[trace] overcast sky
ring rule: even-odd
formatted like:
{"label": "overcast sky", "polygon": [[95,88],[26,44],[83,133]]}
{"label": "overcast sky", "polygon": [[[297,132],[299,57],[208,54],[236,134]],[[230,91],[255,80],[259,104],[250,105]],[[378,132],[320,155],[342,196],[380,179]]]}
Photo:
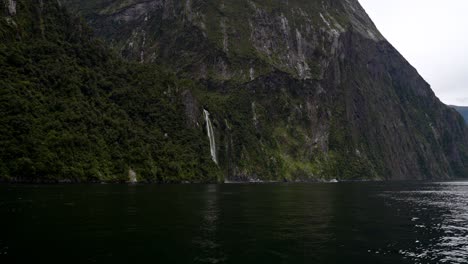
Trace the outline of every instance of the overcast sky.
{"label": "overcast sky", "polygon": [[440,99],[447,104],[464,105],[468,106],[468,0],[359,0],[380,31],[418,71],[430,85]]}

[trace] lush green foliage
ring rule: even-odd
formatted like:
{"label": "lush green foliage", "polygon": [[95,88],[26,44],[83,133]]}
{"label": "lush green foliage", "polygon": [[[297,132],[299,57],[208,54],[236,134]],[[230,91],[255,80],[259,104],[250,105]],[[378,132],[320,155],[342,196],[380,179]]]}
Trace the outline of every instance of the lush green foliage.
{"label": "lush green foliage", "polygon": [[[129,168],[135,170],[140,180],[161,182],[200,181],[216,181],[218,169],[210,159],[206,137],[200,129],[191,129],[187,127],[182,103],[179,98],[180,85],[186,85],[188,81],[182,81],[154,66],[125,63],[108,51],[100,42],[92,40],[86,27],[78,21],[72,21],[57,5],[52,4],[41,9],[42,14],[33,9],[35,5],[19,6],[22,17],[15,17],[15,25],[8,23],[2,18],[1,32],[4,40],[0,46],[0,177],[39,181],[70,179],[76,181],[127,181]],[[46,22],[39,28],[34,28],[34,17],[32,13],[46,17]]]}
{"label": "lush green foliage", "polygon": [[[311,181],[333,179],[348,180],[406,178],[442,177],[465,174],[468,157],[466,127],[461,119],[429,93],[429,88],[394,50],[384,42],[377,44],[352,33],[342,33],[343,46],[353,44],[339,62],[322,47],[307,56],[312,79],[297,78],[295,66],[279,57],[290,58],[289,42],[276,42],[279,53],[266,55],[253,46],[250,27],[243,23],[254,15],[243,1],[229,1],[219,9],[216,1],[208,1],[205,6],[208,22],[204,31],[187,22],[185,7],[179,6],[182,16],[177,18],[166,18],[163,8],[149,17],[135,16],[126,23],[119,24],[123,10],[137,1],[74,1],[70,6],[78,5],[100,34],[118,48],[124,57],[153,64],[132,63],[124,61],[103,43],[92,38],[91,30],[78,18],[73,19],[54,1],[18,1],[17,12],[11,15],[5,9],[0,21],[0,177],[7,180],[38,181],[72,180],[77,181],[126,181],[133,169],[140,180],[155,182],[211,182],[229,180]],[[271,37],[289,39],[280,29],[279,20],[285,22],[280,5],[266,1],[256,1],[273,16],[257,10],[260,30]],[[209,110],[214,129],[218,166],[210,158],[210,146],[206,135],[203,109]],[[311,8],[310,12],[320,12],[319,1],[293,0],[290,4]],[[223,25],[224,17],[241,21],[243,25],[227,32]],[[317,15],[310,21],[290,19],[295,25],[325,23]],[[319,29],[324,48],[332,45]],[[337,9],[333,16],[340,22],[342,12]],[[230,40],[229,52],[224,51],[225,40]],[[376,67],[368,67],[370,58],[375,59]],[[267,25],[277,25],[263,29],[263,19]],[[196,79],[201,81],[185,80],[183,76]],[[139,7],[141,12],[147,12],[144,5]],[[97,12],[105,18],[96,19]]]}

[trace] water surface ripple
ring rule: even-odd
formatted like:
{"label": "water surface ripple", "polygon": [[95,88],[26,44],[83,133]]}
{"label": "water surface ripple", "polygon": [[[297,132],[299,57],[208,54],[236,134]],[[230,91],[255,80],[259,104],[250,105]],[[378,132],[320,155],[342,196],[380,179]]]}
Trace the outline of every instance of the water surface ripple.
{"label": "water surface ripple", "polygon": [[405,183],[363,183],[182,185],[0,185],[0,263],[148,263],[389,263],[468,263],[468,182]]}
{"label": "water surface ripple", "polygon": [[411,220],[414,224],[416,234],[422,238],[416,240],[414,246],[401,249],[400,252],[404,257],[414,260],[415,263],[468,263],[468,182],[440,182],[438,183],[426,184],[415,190],[386,192],[383,196],[395,200],[394,207],[402,203],[409,207],[413,208],[413,216]]}

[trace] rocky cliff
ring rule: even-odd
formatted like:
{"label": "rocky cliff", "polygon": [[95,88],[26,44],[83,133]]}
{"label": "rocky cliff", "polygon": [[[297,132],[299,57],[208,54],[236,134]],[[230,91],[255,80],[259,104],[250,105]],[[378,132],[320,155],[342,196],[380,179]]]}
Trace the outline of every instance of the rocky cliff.
{"label": "rocky cliff", "polygon": [[100,36],[104,38],[127,59],[166,65],[181,75],[207,81],[210,92],[200,97],[201,105],[211,110],[219,143],[220,163],[228,178],[262,177],[270,167],[283,172],[270,175],[274,180],[285,175],[287,179],[328,177],[347,178],[421,179],[467,176],[468,142],[467,129],[459,115],[438,100],[428,85],[417,72],[382,36],[356,0],[303,1],[299,0],[233,0],[213,1],[207,0],[99,1],[95,0],[79,1],[67,0],[68,7],[80,11]]}
{"label": "rocky cliff", "polygon": [[[203,155],[210,155],[225,181],[287,180],[300,181],[332,179],[442,179],[468,176],[468,129],[459,113],[440,102],[427,84],[416,71],[382,36],[356,0],[280,0],[276,1],[256,0],[118,0],[61,0],[62,5],[81,14],[99,36],[125,59],[143,64],[161,65],[181,78],[189,78],[196,81],[196,85],[181,86],[177,95],[185,109],[182,118],[187,129],[205,133]],[[143,163],[132,166],[145,171]]]}
{"label": "rocky cliff", "polygon": [[378,42],[384,40],[357,1],[316,0],[312,1],[295,0],[291,1],[258,1],[242,0],[238,1],[154,0],[109,1],[105,0],[91,0],[85,1],[65,0],[68,6],[81,12],[95,29],[97,34],[105,38],[127,58],[143,62],[165,63],[173,67],[175,71],[192,74],[195,78],[212,78],[218,80],[248,81],[276,69],[286,72],[297,79],[323,79],[326,70],[335,57],[340,58],[340,37],[348,32],[353,31],[363,38]]}

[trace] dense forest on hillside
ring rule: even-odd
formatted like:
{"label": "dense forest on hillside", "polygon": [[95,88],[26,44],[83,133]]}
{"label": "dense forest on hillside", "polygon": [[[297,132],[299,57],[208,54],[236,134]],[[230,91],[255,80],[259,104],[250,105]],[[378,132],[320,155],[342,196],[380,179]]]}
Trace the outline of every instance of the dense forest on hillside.
{"label": "dense forest on hillside", "polygon": [[195,86],[192,82],[179,79],[155,66],[124,62],[114,54],[100,41],[93,39],[91,30],[78,18],[70,18],[67,12],[52,1],[44,1],[46,6],[32,5],[20,0],[15,17],[0,20],[0,120],[0,178],[7,180],[36,181],[127,181],[129,170],[135,170],[140,180],[163,182],[200,181],[217,181],[217,168],[210,158],[208,142],[202,129],[187,129],[180,93],[189,92]]}
{"label": "dense forest on hillside", "polygon": [[[0,154],[0,178],[8,181],[45,182],[66,181],[120,182],[129,180],[130,171],[135,171],[139,181],[154,182],[211,182],[224,181],[230,174],[232,180],[312,180],[332,178],[377,177],[368,173],[364,162],[332,153],[329,160],[321,154],[312,160],[293,160],[304,155],[305,125],[302,120],[295,121],[296,129],[281,121],[286,115],[293,114],[294,109],[277,109],[272,113],[260,106],[255,109],[258,120],[252,122],[251,87],[243,87],[227,84],[198,83],[178,77],[155,64],[144,64],[124,61],[103,42],[94,37],[92,31],[80,18],[72,16],[53,1],[46,1],[44,6],[19,1],[16,14],[1,20],[1,37],[7,41],[0,44],[1,129]],[[219,118],[224,116],[224,122],[214,121],[216,127],[226,133],[223,139],[217,134],[217,141],[227,141],[227,146],[220,146],[221,162],[227,166],[227,172],[223,173],[210,157],[210,148],[201,111],[203,101]],[[292,108],[295,101],[278,88],[271,89],[267,86],[257,92],[263,94],[263,102],[272,110],[280,104]],[[265,86],[271,76],[258,79],[254,85]],[[291,80],[283,74],[285,88]],[[259,125],[260,120],[265,120],[265,124]],[[221,93],[212,91],[226,89]],[[238,164],[230,165],[234,159]],[[287,134],[294,133],[295,138]]]}

